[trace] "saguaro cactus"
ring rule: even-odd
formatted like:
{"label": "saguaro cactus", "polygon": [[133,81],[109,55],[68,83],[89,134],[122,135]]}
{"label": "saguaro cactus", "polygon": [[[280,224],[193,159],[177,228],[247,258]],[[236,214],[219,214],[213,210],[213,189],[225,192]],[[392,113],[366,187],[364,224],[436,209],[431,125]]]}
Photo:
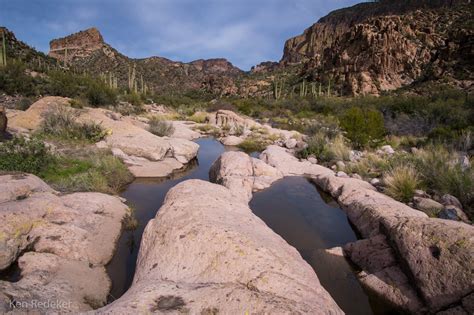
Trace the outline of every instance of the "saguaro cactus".
{"label": "saguaro cactus", "polygon": [[2,31],[2,44],[0,54],[0,65],[2,66],[6,66],[7,64],[7,57],[6,42],[5,33],[6,32]]}
{"label": "saguaro cactus", "polygon": [[283,82],[282,78],[280,81],[278,78],[274,78],[273,83],[273,90],[274,98],[277,100],[281,98],[282,91],[283,87]]}

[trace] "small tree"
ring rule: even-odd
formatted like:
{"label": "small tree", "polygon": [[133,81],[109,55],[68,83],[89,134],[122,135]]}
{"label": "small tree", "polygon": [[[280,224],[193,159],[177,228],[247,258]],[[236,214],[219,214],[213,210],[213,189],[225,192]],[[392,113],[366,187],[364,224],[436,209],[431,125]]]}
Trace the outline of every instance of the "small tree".
{"label": "small tree", "polygon": [[383,117],[379,111],[370,109],[363,110],[358,107],[353,107],[347,110],[341,119],[341,125],[346,132],[348,137],[357,148],[365,147],[370,141],[382,138],[384,136],[385,132]]}

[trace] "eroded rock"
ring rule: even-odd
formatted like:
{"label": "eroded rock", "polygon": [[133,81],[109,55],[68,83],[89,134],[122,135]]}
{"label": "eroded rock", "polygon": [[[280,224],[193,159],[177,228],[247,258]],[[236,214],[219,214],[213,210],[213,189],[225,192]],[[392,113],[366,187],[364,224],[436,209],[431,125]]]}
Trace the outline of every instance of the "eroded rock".
{"label": "eroded rock", "polygon": [[340,309],[320,284],[315,273],[294,248],[290,246],[253,214],[246,203],[233,195],[228,188],[198,180],[190,180],[179,184],[169,191],[164,202],[155,219],[151,220],[145,229],[139,254],[136,272],[132,287],[121,298],[96,312],[102,314],[130,313],[139,310],[146,312],[183,311],[193,314],[212,311],[224,314],[257,313],[288,313],[343,314]]}

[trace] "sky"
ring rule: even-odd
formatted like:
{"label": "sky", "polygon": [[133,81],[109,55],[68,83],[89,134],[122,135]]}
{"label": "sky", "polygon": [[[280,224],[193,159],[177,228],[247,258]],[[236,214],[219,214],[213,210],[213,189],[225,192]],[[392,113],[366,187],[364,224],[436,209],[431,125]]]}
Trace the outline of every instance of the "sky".
{"label": "sky", "polygon": [[98,28],[107,43],[129,57],[136,58],[159,56],[173,60],[187,62],[198,59],[225,58],[244,71],[263,61],[277,61],[281,58],[285,40],[301,33],[323,16],[335,9],[351,6],[362,0],[196,0],[27,0],[0,0],[0,26],[5,26],[15,33],[16,37],[39,50],[45,52],[49,51],[49,41],[93,26]]}

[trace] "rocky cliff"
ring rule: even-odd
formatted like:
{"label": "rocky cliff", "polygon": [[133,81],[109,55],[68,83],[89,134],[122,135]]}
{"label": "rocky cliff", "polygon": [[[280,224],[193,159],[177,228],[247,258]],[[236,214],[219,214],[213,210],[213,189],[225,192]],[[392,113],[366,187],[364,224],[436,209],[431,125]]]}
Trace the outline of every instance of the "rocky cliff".
{"label": "rocky cliff", "polygon": [[281,65],[303,64],[301,76],[310,81],[322,82],[327,85],[330,81],[335,87],[334,92],[339,94],[378,94],[383,91],[392,90],[420,81],[428,80],[451,79],[453,84],[464,89],[472,88],[473,67],[470,61],[473,57],[474,30],[469,21],[472,21],[473,5],[470,0],[460,1],[381,1],[361,4],[345,9],[334,11],[304,31],[302,35],[289,39],[285,45]]}
{"label": "rocky cliff", "polygon": [[128,86],[128,80],[131,72],[134,72],[139,88],[142,82],[149,88],[157,92],[182,92],[202,89],[219,95],[236,94],[235,78],[244,73],[225,59],[197,60],[189,63],[177,62],[161,57],[154,57],[139,59],[132,59],[122,54],[106,43],[97,28],[91,28],[62,38],[51,40],[49,56],[56,58],[66,66],[97,75],[104,75],[116,77],[119,86]]}

